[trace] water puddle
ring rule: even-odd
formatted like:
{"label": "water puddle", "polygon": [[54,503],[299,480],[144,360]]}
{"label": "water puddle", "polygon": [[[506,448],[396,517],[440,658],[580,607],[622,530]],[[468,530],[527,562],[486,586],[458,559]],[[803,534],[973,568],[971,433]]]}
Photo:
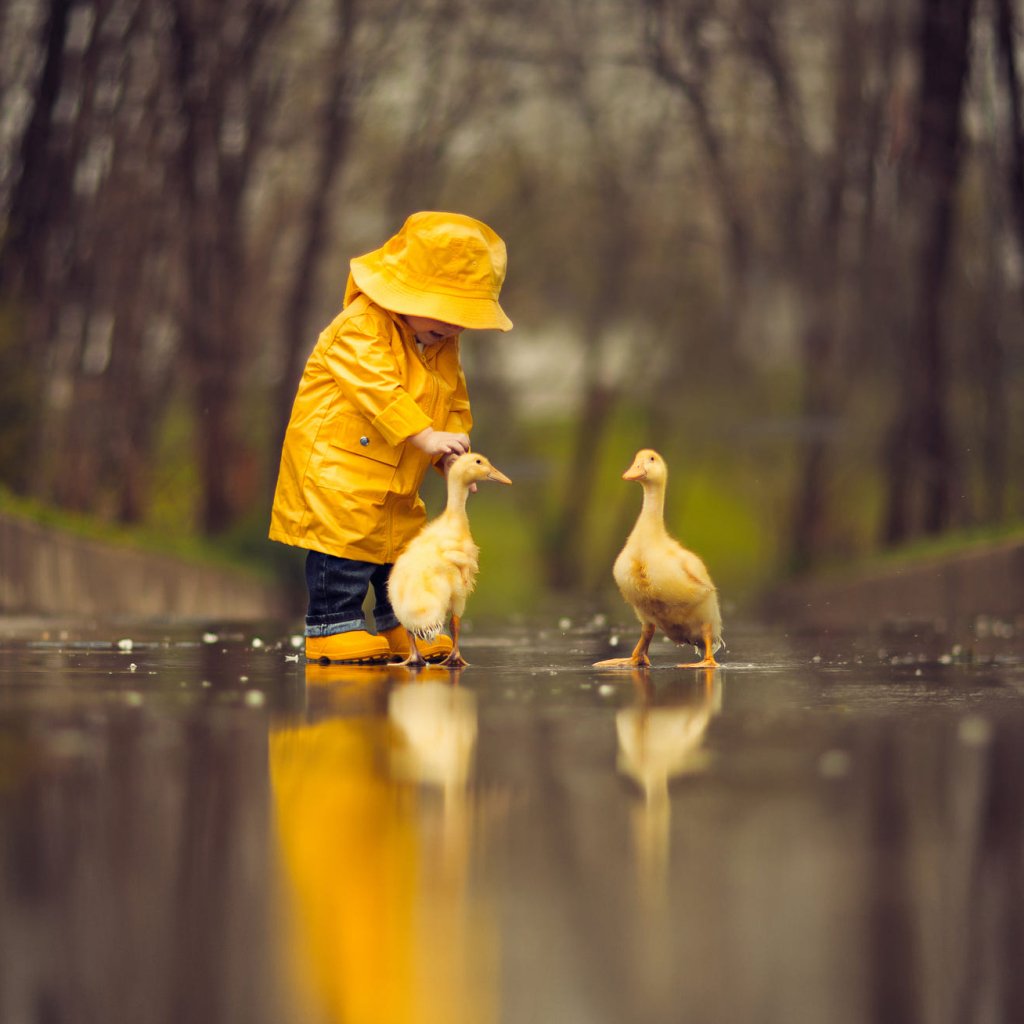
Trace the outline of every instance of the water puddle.
{"label": "water puddle", "polygon": [[718,672],[674,667],[693,653],[655,641],[650,670],[595,669],[592,662],[631,651],[635,627],[596,617],[465,630],[466,670],[306,665],[294,630],[285,625],[10,623],[0,636],[0,1010],[0,1020],[327,1022],[663,1022],[671,1020],[845,1021],[941,1019],[955,1006],[961,1019],[1011,1020],[1024,999],[1013,936],[1024,930],[1024,643],[991,630],[968,650],[934,635],[790,636],[752,623],[731,628]]}

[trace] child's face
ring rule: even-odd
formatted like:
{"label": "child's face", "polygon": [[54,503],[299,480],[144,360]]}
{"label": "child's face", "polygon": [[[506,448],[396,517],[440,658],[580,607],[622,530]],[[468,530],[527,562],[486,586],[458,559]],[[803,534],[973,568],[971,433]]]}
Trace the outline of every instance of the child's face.
{"label": "child's face", "polygon": [[460,326],[433,319],[403,314],[402,319],[410,326],[419,342],[427,346],[438,343],[446,338],[459,335],[464,328]]}

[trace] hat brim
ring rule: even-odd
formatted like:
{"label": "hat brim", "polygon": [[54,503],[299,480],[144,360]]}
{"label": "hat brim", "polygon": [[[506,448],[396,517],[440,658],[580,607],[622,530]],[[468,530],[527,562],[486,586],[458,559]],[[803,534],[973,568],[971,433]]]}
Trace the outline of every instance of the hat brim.
{"label": "hat brim", "polygon": [[375,259],[376,252],[365,256],[354,258],[349,263],[354,282],[373,302],[394,313],[423,317],[437,320],[468,329],[510,331],[514,324],[495,299],[438,291],[419,291],[383,271]]}

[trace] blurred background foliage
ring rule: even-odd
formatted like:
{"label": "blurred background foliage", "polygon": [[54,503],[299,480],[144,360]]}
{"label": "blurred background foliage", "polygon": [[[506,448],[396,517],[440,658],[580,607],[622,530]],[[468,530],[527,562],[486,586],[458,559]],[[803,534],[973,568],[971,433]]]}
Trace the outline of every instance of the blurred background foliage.
{"label": "blurred background foliage", "polygon": [[[610,587],[610,565],[640,506],[640,489],[619,479],[638,446],[656,446],[670,462],[668,517],[673,532],[704,557],[725,595],[739,601],[790,575],[835,568],[932,537],[1006,533],[1024,521],[1024,124],[1021,84],[1023,13],[1018,0],[517,0],[6,0],[0,14],[0,469],[7,494],[176,542],[186,537],[280,573],[285,586],[301,585],[301,556],[264,539],[281,438],[300,370],[319,330],[339,309],[350,257],[376,247],[415,209],[458,209],[486,220],[509,242],[510,268],[502,301],[517,325],[511,335],[468,335],[462,348],[477,422],[473,443],[516,481],[513,489],[473,497],[474,530],[483,549],[479,609],[499,612]],[[432,515],[441,505],[440,479],[424,489]]]}

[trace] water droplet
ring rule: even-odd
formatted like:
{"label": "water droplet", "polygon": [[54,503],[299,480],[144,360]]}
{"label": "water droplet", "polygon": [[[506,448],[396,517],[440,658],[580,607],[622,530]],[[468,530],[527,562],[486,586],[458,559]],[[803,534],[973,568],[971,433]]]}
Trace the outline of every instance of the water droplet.
{"label": "water droplet", "polygon": [[991,741],[992,735],[992,726],[988,720],[978,715],[968,715],[959,722],[958,729],[958,735],[960,740],[964,745],[978,747],[987,745]]}
{"label": "water droplet", "polygon": [[832,749],[822,754],[818,763],[819,774],[824,778],[835,779],[845,778],[849,774],[853,761],[847,752],[839,749]]}

